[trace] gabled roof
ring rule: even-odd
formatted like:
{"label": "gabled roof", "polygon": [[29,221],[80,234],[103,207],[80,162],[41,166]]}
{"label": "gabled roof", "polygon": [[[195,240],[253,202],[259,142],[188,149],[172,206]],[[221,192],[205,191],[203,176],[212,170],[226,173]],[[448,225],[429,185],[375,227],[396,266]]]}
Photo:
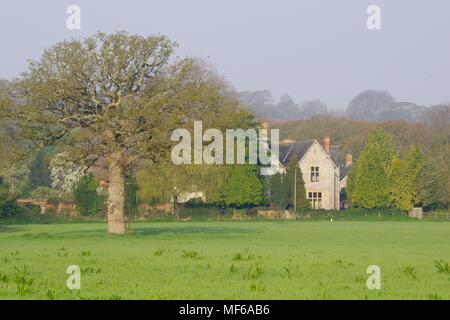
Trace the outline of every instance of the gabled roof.
{"label": "gabled roof", "polygon": [[316,140],[312,140],[312,141],[301,142],[287,143],[283,143],[279,145],[279,158],[281,163],[285,166],[286,166],[294,153],[296,155],[298,160],[300,160],[306,153],[310,148],[315,141]]}
{"label": "gabled roof", "polygon": [[[279,160],[282,165],[286,167],[290,160],[293,154],[295,154],[299,162],[308,151],[314,143],[318,143],[317,140],[310,140],[312,141],[299,142],[281,143],[279,146]],[[329,158],[333,162],[334,166],[340,168],[340,180],[344,179],[347,176],[351,169],[351,165],[346,167],[340,160],[338,149],[337,147],[332,146],[330,150]]]}

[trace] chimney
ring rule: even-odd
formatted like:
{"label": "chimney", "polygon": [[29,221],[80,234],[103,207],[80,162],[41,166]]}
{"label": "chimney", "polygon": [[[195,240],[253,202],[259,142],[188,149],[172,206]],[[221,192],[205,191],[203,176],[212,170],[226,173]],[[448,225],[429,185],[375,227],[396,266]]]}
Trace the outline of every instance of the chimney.
{"label": "chimney", "polygon": [[346,154],[345,161],[345,166],[346,168],[352,165],[352,154]]}
{"label": "chimney", "polygon": [[329,154],[330,154],[330,139],[329,135],[325,135],[323,139],[323,147],[326,153]]}

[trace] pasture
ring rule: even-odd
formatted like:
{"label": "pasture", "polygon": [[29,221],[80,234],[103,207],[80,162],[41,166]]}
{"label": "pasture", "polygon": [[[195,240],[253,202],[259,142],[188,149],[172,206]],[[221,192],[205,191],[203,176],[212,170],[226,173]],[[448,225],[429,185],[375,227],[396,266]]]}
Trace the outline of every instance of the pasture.
{"label": "pasture", "polygon": [[[255,221],[251,222],[154,222],[133,224],[133,233],[123,236],[106,235],[106,225],[99,223],[16,225],[0,226],[0,299],[450,299],[450,223],[409,221],[396,222],[358,221],[343,222],[315,221]],[[368,265],[378,265],[381,269],[381,290],[369,290],[366,285]],[[66,285],[68,265],[78,265],[81,270],[81,290],[69,290]]]}

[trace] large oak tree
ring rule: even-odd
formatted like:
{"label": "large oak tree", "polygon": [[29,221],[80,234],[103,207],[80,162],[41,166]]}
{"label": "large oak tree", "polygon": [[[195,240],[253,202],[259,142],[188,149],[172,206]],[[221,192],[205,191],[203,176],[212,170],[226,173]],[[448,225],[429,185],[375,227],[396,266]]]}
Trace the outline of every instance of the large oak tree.
{"label": "large oak tree", "polygon": [[164,36],[160,35],[146,37],[119,32],[112,34],[99,33],[86,39],[61,42],[45,50],[40,59],[30,63],[28,72],[23,74],[19,83],[27,100],[20,113],[23,134],[40,145],[55,144],[61,141],[70,148],[76,158],[86,162],[102,160],[107,162],[109,175],[107,209],[108,231],[115,234],[125,233],[124,196],[125,173],[131,164],[140,158],[156,162],[171,148],[170,134],[174,128],[186,126],[195,119],[213,118],[218,109],[237,110],[237,103],[232,99],[227,98],[222,86],[202,66],[191,59],[172,59],[175,44]]}

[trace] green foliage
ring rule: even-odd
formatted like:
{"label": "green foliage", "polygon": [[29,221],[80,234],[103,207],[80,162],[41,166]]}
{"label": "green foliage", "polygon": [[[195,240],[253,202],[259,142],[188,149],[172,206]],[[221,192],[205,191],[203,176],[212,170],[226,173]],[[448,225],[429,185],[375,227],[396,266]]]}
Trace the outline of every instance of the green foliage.
{"label": "green foliage", "polygon": [[450,265],[442,260],[436,260],[434,261],[435,265],[436,269],[437,269],[438,273],[442,273],[445,274],[450,275]]}
{"label": "green foliage", "polygon": [[97,194],[97,190],[98,184],[96,179],[92,173],[89,173],[81,178],[77,186],[75,187],[73,195],[77,210],[79,211],[81,215],[94,215],[103,208],[103,198]]}
{"label": "green foliage", "polygon": [[[224,188],[225,181],[230,170],[225,166],[221,164],[196,165],[184,164],[174,165],[170,158],[161,154],[157,161],[148,161],[146,165],[139,170],[137,175],[137,179],[139,187],[138,196],[138,200],[153,203],[160,202],[178,201],[177,199],[184,194],[194,192],[202,192],[205,202],[209,204],[219,204],[223,202],[222,192]],[[203,123],[203,127],[213,127],[223,131],[230,128],[241,128],[246,129],[256,127],[255,120],[252,115],[240,109],[237,111],[226,107],[211,114],[205,113],[199,115]],[[185,129],[192,134],[192,122],[185,125]],[[207,94],[212,98],[215,96],[214,90]]]}
{"label": "green foliage", "polygon": [[8,198],[9,194],[9,190],[8,185],[0,181],[0,200],[4,200]]}
{"label": "green foliage", "polygon": [[357,207],[370,208],[385,208],[392,206],[399,208],[404,212],[410,211],[414,206],[421,205],[424,197],[421,196],[422,180],[422,173],[426,162],[424,156],[416,146],[412,146],[402,160],[399,154],[395,154],[391,136],[380,128],[370,132],[368,141],[359,158],[356,162],[349,176],[348,192],[353,205]]}
{"label": "green foliage", "polygon": [[9,192],[17,196],[29,193],[31,190],[31,186],[29,182],[29,175],[30,171],[27,163],[19,161],[12,163],[2,170],[2,180],[7,184],[9,188]]}
{"label": "green foliage", "polygon": [[343,203],[347,203],[348,195],[347,188],[342,188],[340,192],[340,201]]}
{"label": "green foliage", "polygon": [[45,187],[49,187],[51,182],[50,177],[50,158],[45,150],[40,150],[37,154],[33,160],[30,165],[30,177],[29,181],[34,188],[41,186]]}
{"label": "green foliage", "polygon": [[[412,122],[397,120],[382,122],[372,122],[327,116],[288,122],[283,124],[280,128],[280,139],[286,139],[299,140],[316,139],[327,132],[331,135],[334,144],[339,146],[339,156],[342,160],[346,154],[351,153],[357,160],[367,141],[368,134],[377,127],[381,127],[395,138],[393,141],[394,147],[401,157],[405,157],[409,145],[417,145],[426,157],[426,164],[419,180],[421,204],[428,208],[448,208],[450,201],[450,105],[429,107],[421,122]],[[351,203],[351,194],[349,199]]]}
{"label": "green foliage", "polygon": [[303,175],[301,170],[298,165],[298,160],[296,155],[294,154],[291,158],[288,164],[287,169],[285,182],[288,186],[289,194],[289,206],[293,208],[294,206],[294,199],[296,196],[296,204],[297,212],[310,208],[310,203],[307,198],[306,195],[305,183],[303,179]]}
{"label": "green foliage", "polygon": [[7,185],[2,183],[0,183],[0,218],[10,218],[16,216],[21,212],[21,208],[18,205],[15,198],[9,193],[9,189]]}
{"label": "green foliage", "polygon": [[294,197],[296,197],[297,212],[310,208],[309,202],[306,197],[306,193],[305,184],[301,170],[298,166],[298,160],[295,154],[293,155],[290,160],[287,167],[286,174],[278,173],[270,178],[270,186],[272,203],[277,209],[283,210],[294,207]]}
{"label": "green foliage", "polygon": [[433,207],[450,208],[450,103],[445,106],[438,106],[430,108],[426,120],[426,142],[425,149],[427,152],[427,165],[426,180],[422,180],[429,184],[427,185],[429,192],[428,191],[426,202]]}
{"label": "green foliage", "polygon": [[232,165],[227,168],[227,173],[225,181],[221,191],[221,197],[224,204],[228,206],[244,207],[247,206],[256,206],[262,203],[264,199],[262,182],[260,180],[258,174],[258,167],[254,165]]}
{"label": "green foliage", "polygon": [[125,214],[129,216],[136,216],[138,212],[138,207],[137,194],[138,188],[137,179],[133,177],[134,178],[129,178],[127,177],[125,184]]}
{"label": "green foliage", "polygon": [[419,197],[422,201],[423,206],[429,209],[436,209],[446,207],[442,200],[447,196],[443,194],[441,186],[442,177],[438,174],[441,170],[437,169],[434,164],[429,161],[427,161],[424,165],[423,171],[419,174],[418,183],[418,187]]}
{"label": "green foliage", "polygon": [[394,154],[393,144],[391,135],[385,132],[381,127],[373,131],[369,134],[368,141],[360,155],[359,159],[355,163],[349,176],[349,183],[348,188],[353,206],[368,208],[386,208],[392,203],[391,194],[391,182],[389,176],[389,170]]}
{"label": "green foliage", "polygon": [[30,192],[30,196],[31,198],[42,199],[55,198],[59,196],[61,194],[56,190],[48,187],[40,186]]}
{"label": "green foliage", "polygon": [[270,180],[270,188],[271,200],[274,206],[279,209],[284,210],[288,208],[289,202],[289,187],[287,183],[283,183],[284,174],[278,173],[269,178]]}
{"label": "green foliage", "polygon": [[17,287],[17,295],[22,296],[33,293],[32,292],[32,286],[36,279],[32,272],[29,271],[26,265],[24,265],[23,268],[14,267],[15,274],[14,277],[14,282],[16,283]]}
{"label": "green foliage", "polygon": [[20,214],[21,213],[21,209],[18,205],[15,199],[9,199],[5,200],[0,200],[0,218],[9,218],[14,217]]}
{"label": "green foliage", "polygon": [[389,171],[389,176],[391,180],[392,188],[391,195],[394,206],[399,208],[405,212],[409,212],[413,207],[422,203],[422,199],[419,197],[420,193],[419,189],[420,187],[420,175],[423,169],[425,162],[423,155],[416,146],[412,146],[403,161],[398,155],[395,155],[392,161]]}
{"label": "green foliage", "polygon": [[197,183],[201,182],[198,175],[197,168],[189,165],[174,165],[170,160],[157,163],[153,163],[149,162],[138,172],[136,181],[138,186],[138,190],[136,190],[138,199],[148,203],[167,203],[173,201],[176,206],[179,196],[186,192],[193,192],[197,191]]}
{"label": "green foliage", "polygon": [[[157,163],[171,150],[170,133],[182,124],[188,126],[195,120],[202,120],[205,126],[222,129],[240,125],[236,120],[249,121],[252,117],[241,109],[237,100],[223,81],[200,62],[192,58],[172,59],[176,44],[163,35],[142,36],[119,32],[108,34],[100,32],[85,39],[60,42],[46,49],[39,60],[30,62],[29,71],[22,74],[17,84],[20,91],[25,94],[27,103],[21,108],[17,123],[23,138],[29,146],[46,145],[64,146],[79,153],[81,160],[87,160],[91,156],[102,157],[116,169],[109,173],[120,179],[111,179],[109,187],[113,187],[113,181],[123,181],[125,169],[137,158]],[[79,208],[86,215],[99,209],[92,191],[90,196],[79,196],[86,191],[77,189]],[[111,192],[108,200],[112,205],[108,207],[118,215],[124,215],[121,205],[125,195]],[[95,206],[89,208],[85,201]],[[121,233],[126,228],[122,224]]]}
{"label": "green foliage", "polygon": [[436,146],[432,146],[430,154],[427,154],[427,158],[422,170],[419,174],[418,181],[417,181],[419,197],[423,203],[424,206],[433,209],[444,208],[448,208],[450,201],[450,142],[446,147],[440,144],[440,150],[435,150]]}

